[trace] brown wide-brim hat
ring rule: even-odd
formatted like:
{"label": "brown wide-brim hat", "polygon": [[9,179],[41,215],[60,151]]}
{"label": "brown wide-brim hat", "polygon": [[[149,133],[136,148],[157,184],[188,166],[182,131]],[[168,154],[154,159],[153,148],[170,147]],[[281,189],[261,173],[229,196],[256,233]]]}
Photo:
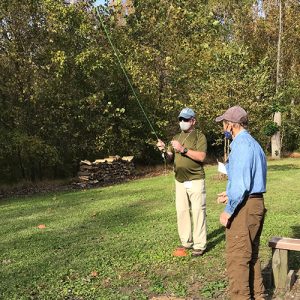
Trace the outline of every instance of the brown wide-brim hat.
{"label": "brown wide-brim hat", "polygon": [[229,121],[235,123],[242,123],[247,122],[248,118],[248,114],[247,113],[242,107],[238,106],[234,106],[225,111],[222,115],[217,117],[215,120],[217,122],[224,121],[222,120]]}

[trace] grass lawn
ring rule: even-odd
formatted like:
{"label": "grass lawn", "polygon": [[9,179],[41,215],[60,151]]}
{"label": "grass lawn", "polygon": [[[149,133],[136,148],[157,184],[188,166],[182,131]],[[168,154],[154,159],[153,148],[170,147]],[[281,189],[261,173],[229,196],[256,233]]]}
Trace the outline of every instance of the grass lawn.
{"label": "grass lawn", "polygon": [[[217,179],[216,166],[206,166],[208,241],[208,251],[203,257],[197,258],[188,257],[176,258],[171,255],[178,242],[174,196],[174,179],[172,173],[156,177],[148,178],[103,188],[0,200],[0,239],[0,299],[71,299],[149,299],[153,296],[164,295],[198,299],[226,299],[227,280],[225,272],[224,247],[224,230],[219,223],[219,215],[224,206],[216,204],[216,195],[225,189],[226,181]],[[261,255],[263,268],[269,264],[271,252],[267,244],[271,236],[283,236],[300,238],[300,158],[268,162],[268,190],[264,200],[268,211],[261,240]],[[299,269],[300,259],[299,253],[292,253],[290,262],[293,269]],[[44,223],[45,228],[37,228]]]}

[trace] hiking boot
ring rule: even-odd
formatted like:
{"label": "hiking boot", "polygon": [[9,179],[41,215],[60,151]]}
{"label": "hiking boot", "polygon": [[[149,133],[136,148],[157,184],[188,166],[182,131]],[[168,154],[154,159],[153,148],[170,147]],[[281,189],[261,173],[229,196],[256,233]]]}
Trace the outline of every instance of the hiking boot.
{"label": "hiking boot", "polygon": [[194,248],[191,246],[186,246],[180,245],[176,248],[179,249],[191,250]]}
{"label": "hiking boot", "polygon": [[192,254],[193,258],[194,257],[202,256],[204,254],[205,250],[199,249],[193,249]]}

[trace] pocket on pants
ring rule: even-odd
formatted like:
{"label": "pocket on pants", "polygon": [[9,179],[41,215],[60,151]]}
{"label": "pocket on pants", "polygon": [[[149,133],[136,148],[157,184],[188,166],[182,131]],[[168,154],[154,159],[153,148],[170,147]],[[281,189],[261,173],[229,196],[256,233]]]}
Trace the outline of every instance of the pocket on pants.
{"label": "pocket on pants", "polygon": [[259,201],[249,209],[248,224],[250,231],[256,228],[259,228],[261,225],[263,221],[265,212],[264,204],[260,201]]}
{"label": "pocket on pants", "polygon": [[229,229],[226,235],[226,249],[227,255],[231,256],[240,257],[251,256],[251,245],[248,232],[238,231],[231,231]]}

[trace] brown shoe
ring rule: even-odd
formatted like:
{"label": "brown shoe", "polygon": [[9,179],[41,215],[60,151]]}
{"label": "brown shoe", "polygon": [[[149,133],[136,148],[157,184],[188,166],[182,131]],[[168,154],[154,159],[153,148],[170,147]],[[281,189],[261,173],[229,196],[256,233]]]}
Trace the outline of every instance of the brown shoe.
{"label": "brown shoe", "polygon": [[205,250],[197,249],[193,249],[192,254],[193,258],[194,257],[202,256],[204,254]]}
{"label": "brown shoe", "polygon": [[176,248],[178,249],[182,248],[180,249],[191,250],[194,248],[192,246],[188,246],[188,247],[181,245],[180,245]]}

